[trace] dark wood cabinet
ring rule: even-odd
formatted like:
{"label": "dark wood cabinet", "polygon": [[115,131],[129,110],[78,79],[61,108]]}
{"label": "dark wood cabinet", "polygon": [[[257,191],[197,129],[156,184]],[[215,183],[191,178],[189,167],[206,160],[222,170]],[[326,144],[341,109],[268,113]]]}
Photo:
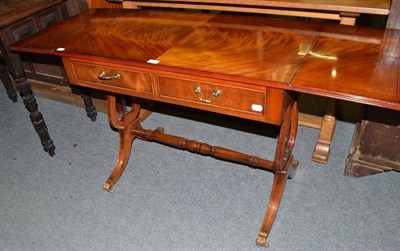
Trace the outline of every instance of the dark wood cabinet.
{"label": "dark wood cabinet", "polygon": [[68,81],[61,61],[58,58],[50,56],[35,56],[27,54],[22,57],[8,50],[10,45],[34,34],[52,25],[60,22],[69,17],[65,4],[65,0],[35,0],[25,1],[11,0],[11,1],[0,1],[0,12],[2,13],[0,17],[0,77],[9,97],[15,102],[17,101],[17,93],[9,74],[14,78],[18,90],[23,100],[25,107],[29,111],[31,120],[35,129],[39,136],[44,150],[53,156],[55,147],[48,133],[47,127],[42,115],[38,110],[38,106],[27,78],[63,85],[67,85]]}
{"label": "dark wood cabinet", "polygon": [[21,58],[7,49],[9,45],[18,41],[23,38],[36,33],[52,25],[60,22],[69,17],[67,9],[64,0],[53,0],[51,1],[29,1],[25,2],[17,1],[3,1],[0,5],[1,12],[6,14],[2,17],[0,22],[1,26],[0,34],[1,40],[1,55],[2,59],[12,76],[16,78],[21,75],[23,69],[27,77],[32,79],[64,85],[68,84],[65,73],[60,60],[52,57],[42,57],[27,55]]}

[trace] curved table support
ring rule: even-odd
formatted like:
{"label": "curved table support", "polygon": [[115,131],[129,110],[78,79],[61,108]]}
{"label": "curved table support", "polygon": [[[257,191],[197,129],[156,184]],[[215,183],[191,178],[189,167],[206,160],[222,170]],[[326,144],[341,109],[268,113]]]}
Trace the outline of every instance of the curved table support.
{"label": "curved table support", "polygon": [[135,138],[157,142],[174,147],[178,149],[187,150],[191,152],[214,157],[219,159],[226,160],[274,172],[274,180],[268,206],[265,215],[261,228],[256,240],[257,245],[263,246],[267,246],[267,239],[276,216],[283,193],[287,179],[293,177],[294,172],[298,166],[298,162],[293,160],[292,152],[294,147],[297,131],[297,121],[298,113],[296,101],[291,101],[286,110],[279,134],[275,157],[274,161],[267,160],[256,156],[249,155],[224,148],[210,145],[193,140],[189,140],[181,137],[165,134],[163,128],[158,128],[155,130],[147,130],[143,129],[140,122],[143,118],[143,113],[148,114],[147,109],[143,112],[138,104],[132,103],[132,108],[128,113],[124,108],[124,106],[116,102],[115,96],[108,96],[108,114],[111,125],[120,131],[120,142],[117,162],[112,173],[103,186],[103,189],[110,192],[112,188],[120,178],[125,169],[129,159],[132,143]]}
{"label": "curved table support", "polygon": [[267,240],[269,234],[276,216],[281,201],[287,178],[292,178],[294,175],[294,170],[298,168],[298,162],[293,160],[292,150],[293,150],[297,132],[297,124],[298,118],[297,102],[293,102],[293,104],[288,106],[287,111],[286,109],[284,120],[281,127],[276,150],[274,172],[275,175],[268,206],[265,215],[263,222],[256,240],[256,244],[264,247],[268,247]]}
{"label": "curved table support", "polygon": [[133,127],[139,123],[139,116],[140,106],[134,103],[130,111],[126,111],[124,107],[116,102],[116,97],[110,95],[107,97],[108,107],[108,115],[111,125],[115,128],[119,130],[120,138],[118,156],[114,169],[110,176],[107,180],[103,185],[103,189],[110,192],[123,173],[129,160],[131,149],[132,143],[136,136],[130,133]]}

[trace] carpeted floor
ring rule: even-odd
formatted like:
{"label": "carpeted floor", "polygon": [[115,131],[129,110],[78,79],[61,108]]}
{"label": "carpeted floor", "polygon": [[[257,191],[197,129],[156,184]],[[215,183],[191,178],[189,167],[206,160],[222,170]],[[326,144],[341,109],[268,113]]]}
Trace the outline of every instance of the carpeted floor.
{"label": "carpeted floor", "polygon": [[[169,148],[158,144],[138,140],[134,142],[131,158],[126,171],[111,194],[102,190],[102,185],[113,169],[118,147],[118,133],[111,130],[105,114],[99,114],[97,122],[92,122],[87,118],[83,109],[38,98],[39,108],[43,114],[56,147],[56,156],[50,157],[42,149],[21,99],[15,105],[7,98],[3,86],[0,87],[0,250],[9,251],[39,250],[43,251],[74,250],[263,250],[254,244],[268,200],[273,177],[272,173]],[[339,122],[329,163],[325,165],[310,162],[311,151],[318,135],[318,130],[300,127],[295,148],[295,158],[299,160],[301,166],[294,179],[288,182],[278,214],[268,241],[272,250],[400,250],[400,173],[390,172],[363,178],[351,178],[343,175],[345,162],[355,124]],[[159,126],[165,127],[167,133],[175,134],[244,152],[272,158],[275,148],[274,128],[266,125],[249,123],[240,120],[230,121],[228,128],[204,121],[219,121],[221,117],[191,111],[173,116],[168,109],[162,107],[144,122],[145,128],[154,129]],[[256,128],[256,135],[245,128]],[[196,116],[201,122],[194,121]]]}

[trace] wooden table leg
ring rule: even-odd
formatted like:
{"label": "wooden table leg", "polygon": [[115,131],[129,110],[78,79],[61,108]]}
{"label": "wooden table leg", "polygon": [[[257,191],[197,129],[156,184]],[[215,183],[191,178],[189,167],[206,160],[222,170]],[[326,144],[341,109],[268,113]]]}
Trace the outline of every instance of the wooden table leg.
{"label": "wooden table leg", "polygon": [[112,173],[103,186],[105,190],[110,191],[121,176],[126,166],[129,159],[132,143],[135,138],[157,142],[180,149],[224,160],[226,160],[274,172],[275,175],[269,202],[261,228],[256,240],[256,243],[261,246],[267,246],[267,238],[274,222],[283,193],[287,179],[292,177],[295,170],[298,166],[298,162],[293,160],[292,152],[294,147],[297,131],[298,113],[297,102],[293,101],[287,107],[278,139],[274,161],[264,159],[217,146],[213,146],[193,140],[188,140],[184,138],[172,135],[165,134],[163,129],[159,128],[155,130],[144,130],[139,122],[150,112],[146,110],[142,113],[139,104],[132,103],[132,110],[128,112],[123,109],[122,105],[118,104],[114,96],[108,96],[108,109],[109,119],[112,126],[119,130],[120,136],[120,142],[118,158],[117,162]]}
{"label": "wooden table leg", "polygon": [[337,121],[335,117],[337,106],[337,99],[328,99],[327,111],[323,118],[319,137],[318,139],[312,156],[312,160],[318,162],[323,163],[327,163],[329,158],[331,147],[332,141],[336,126]]}
{"label": "wooden table leg", "polygon": [[297,132],[297,125],[298,117],[297,102],[294,102],[292,106],[289,106],[285,113],[285,117],[281,127],[277,145],[274,165],[275,163],[274,180],[268,206],[265,215],[263,222],[256,240],[256,244],[260,246],[267,247],[267,239],[273,224],[281,201],[287,178],[293,177],[293,171],[298,168],[298,162],[293,160],[292,150],[293,150]]}
{"label": "wooden table leg", "polygon": [[8,73],[7,68],[3,65],[0,64],[0,78],[6,90],[8,96],[14,103],[17,102],[17,94],[12,83],[12,81],[10,76]]}
{"label": "wooden table leg", "polygon": [[96,108],[93,103],[92,97],[90,96],[90,92],[87,88],[81,87],[83,88],[79,88],[80,93],[82,100],[83,98],[86,114],[87,112],[87,116],[92,120],[90,121],[96,121],[97,112]]}
{"label": "wooden table leg", "polygon": [[19,91],[23,99],[24,104],[26,108],[30,113],[30,118],[35,129],[39,136],[41,140],[42,145],[45,151],[49,153],[50,157],[55,155],[55,146],[52,140],[49,135],[47,127],[42,115],[38,110],[38,105],[26,77],[21,77],[23,78],[16,79],[16,84]]}
{"label": "wooden table leg", "polygon": [[115,128],[119,130],[120,137],[118,157],[114,168],[110,176],[107,180],[103,185],[103,189],[110,192],[123,173],[129,160],[131,149],[132,143],[136,136],[131,133],[133,127],[139,123],[140,105],[136,104],[132,104],[132,108],[130,111],[126,111],[124,107],[116,102],[116,97],[111,95],[107,96],[108,108],[108,115],[111,125]]}

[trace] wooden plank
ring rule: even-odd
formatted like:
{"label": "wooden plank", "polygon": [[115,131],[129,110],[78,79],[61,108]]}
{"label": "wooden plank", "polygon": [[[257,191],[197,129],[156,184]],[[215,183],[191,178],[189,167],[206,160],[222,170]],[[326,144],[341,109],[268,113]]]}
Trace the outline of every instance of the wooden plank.
{"label": "wooden plank", "polygon": [[87,0],[87,1],[89,8],[122,8],[122,7],[121,3],[113,3],[106,0]]}
{"label": "wooden plank", "polygon": [[299,122],[298,120],[299,125],[317,129],[320,129],[321,127],[323,118],[322,117],[309,114],[305,113],[299,113]]}
{"label": "wooden plank", "polygon": [[[178,3],[193,4],[195,5],[208,4],[224,6],[242,6],[265,7],[274,8],[297,9],[302,9],[324,11],[348,12],[353,13],[360,13],[380,15],[388,15],[389,12],[390,0],[375,0],[371,1],[357,0],[332,0],[328,1],[318,0],[291,1],[283,0],[268,1],[262,0],[252,0],[248,1],[244,0],[218,0],[220,1],[208,0],[195,1],[191,0],[181,0],[177,1],[169,0],[159,1],[167,4],[171,4],[171,2]],[[121,0],[110,0],[114,2],[121,2]],[[156,1],[147,1],[151,3]]]}
{"label": "wooden plank", "polygon": [[387,24],[387,28],[391,29],[395,29],[400,30],[400,1],[398,0],[392,0],[390,10]]}
{"label": "wooden plank", "polygon": [[201,10],[227,11],[232,12],[255,13],[260,14],[280,15],[287,16],[306,17],[311,18],[315,18],[335,20],[341,20],[340,14],[336,13],[323,13],[307,11],[297,11],[277,9],[273,9],[246,7],[229,6],[213,5],[201,5],[197,4],[177,3],[151,2],[147,2],[129,1],[123,3],[124,8],[129,8],[136,9],[140,7],[146,7],[169,8],[181,8]]}

